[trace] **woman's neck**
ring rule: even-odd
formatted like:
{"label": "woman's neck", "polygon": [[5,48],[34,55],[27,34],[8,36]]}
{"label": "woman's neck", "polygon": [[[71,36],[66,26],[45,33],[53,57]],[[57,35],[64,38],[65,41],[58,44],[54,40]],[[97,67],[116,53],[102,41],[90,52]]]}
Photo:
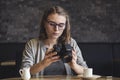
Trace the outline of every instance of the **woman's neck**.
{"label": "woman's neck", "polygon": [[44,41],[44,45],[45,44],[47,48],[52,48],[54,44],[55,45],[57,42],[57,40],[55,39],[47,39]]}

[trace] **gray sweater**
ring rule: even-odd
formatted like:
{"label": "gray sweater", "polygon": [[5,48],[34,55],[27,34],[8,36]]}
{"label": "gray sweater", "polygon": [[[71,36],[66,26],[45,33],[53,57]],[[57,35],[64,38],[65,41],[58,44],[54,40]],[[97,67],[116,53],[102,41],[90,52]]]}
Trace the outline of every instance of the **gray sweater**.
{"label": "gray sweater", "polygon": [[[43,60],[45,55],[46,49],[44,43],[38,39],[32,39],[26,43],[25,48],[23,52],[22,63],[21,68],[28,67],[30,67],[37,63],[38,63]],[[77,56],[77,64],[78,64],[84,67],[87,67],[86,63],[83,59],[80,48],[78,46],[75,40],[71,38],[71,40],[70,45],[76,50]],[[64,63],[64,64],[66,71],[67,76],[68,75],[72,75],[72,71],[70,67],[67,63]],[[44,70],[43,70],[38,73],[33,76],[37,76],[36,77],[44,74]]]}

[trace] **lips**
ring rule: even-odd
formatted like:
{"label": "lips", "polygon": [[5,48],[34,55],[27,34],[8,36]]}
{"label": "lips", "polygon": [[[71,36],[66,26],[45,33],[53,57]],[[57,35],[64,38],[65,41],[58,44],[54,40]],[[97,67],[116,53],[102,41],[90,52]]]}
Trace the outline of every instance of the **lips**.
{"label": "lips", "polygon": [[59,36],[59,33],[52,33],[54,34],[52,35]]}

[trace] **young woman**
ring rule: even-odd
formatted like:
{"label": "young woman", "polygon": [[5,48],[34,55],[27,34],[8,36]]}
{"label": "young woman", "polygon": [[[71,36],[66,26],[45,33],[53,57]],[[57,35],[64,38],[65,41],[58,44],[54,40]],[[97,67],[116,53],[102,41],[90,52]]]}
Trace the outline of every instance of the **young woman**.
{"label": "young woman", "polygon": [[[26,67],[30,67],[30,72],[31,74],[36,76],[43,75],[70,75],[81,74],[83,73],[83,69],[87,66],[84,60],[83,59],[81,52],[76,42],[72,37],[71,39],[70,30],[70,26],[69,17],[67,13],[62,7],[58,6],[54,6],[45,11],[41,21],[40,30],[39,38],[33,39],[32,39],[26,43],[25,49],[23,53],[22,64],[22,68]],[[71,45],[73,49],[72,50],[72,60],[70,62],[66,63],[64,63],[61,59],[59,55],[57,55],[57,52],[53,51],[53,46],[56,44],[69,44]],[[62,54],[64,54],[63,52]]]}

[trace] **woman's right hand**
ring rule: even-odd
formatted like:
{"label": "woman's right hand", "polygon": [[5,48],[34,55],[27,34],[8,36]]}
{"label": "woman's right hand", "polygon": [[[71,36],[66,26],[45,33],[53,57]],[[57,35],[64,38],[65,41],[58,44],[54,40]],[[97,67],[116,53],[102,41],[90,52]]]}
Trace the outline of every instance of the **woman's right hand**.
{"label": "woman's right hand", "polygon": [[41,63],[46,67],[50,65],[52,63],[60,60],[60,58],[57,54],[57,52],[51,52],[53,51],[48,49],[45,54],[45,56]]}
{"label": "woman's right hand", "polygon": [[36,64],[33,65],[30,69],[30,73],[33,74],[37,74],[35,73],[39,72],[48,66],[52,63],[57,61],[60,60],[59,56],[57,56],[57,52],[52,52],[52,50],[47,50],[45,54],[45,55],[44,59],[40,62]]}

